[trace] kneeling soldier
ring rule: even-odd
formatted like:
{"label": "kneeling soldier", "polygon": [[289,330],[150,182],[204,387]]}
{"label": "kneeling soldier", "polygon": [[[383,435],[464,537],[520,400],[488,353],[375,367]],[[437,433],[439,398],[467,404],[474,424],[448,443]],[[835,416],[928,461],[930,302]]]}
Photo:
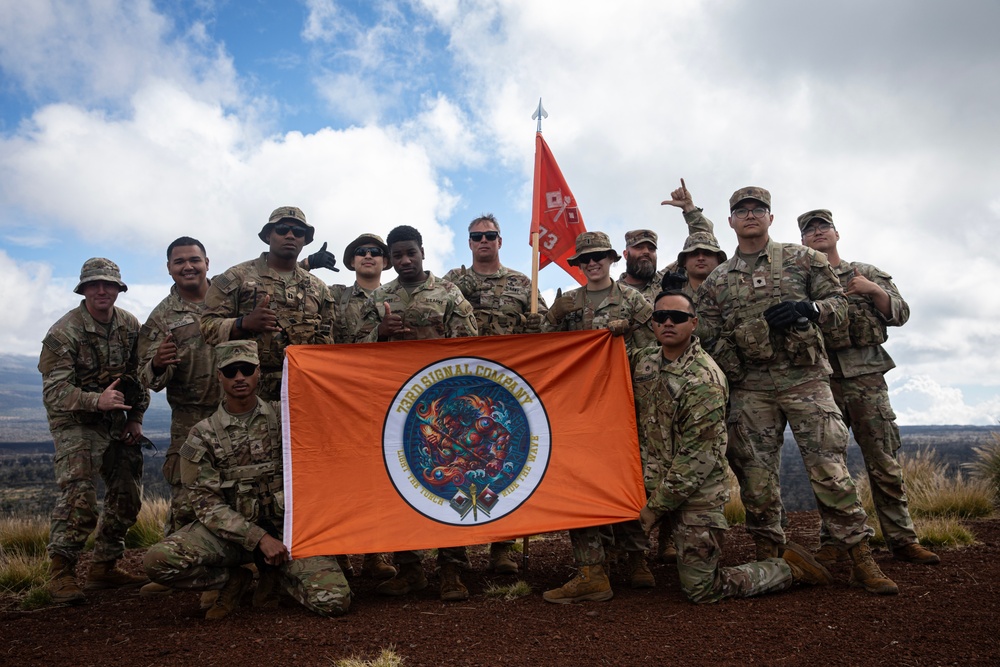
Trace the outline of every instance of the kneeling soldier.
{"label": "kneeling soldier", "polygon": [[334,556],[320,556],[290,560],[288,548],[280,541],[283,529],[283,485],[279,406],[256,397],[260,373],[256,342],[243,340],[221,343],[215,347],[219,380],[225,395],[222,405],[211,417],[196,424],[181,450],[181,476],[198,519],[149,549],[143,562],[150,579],[173,588],[196,590],[221,590],[215,603],[206,613],[207,620],[221,619],[234,610],[251,583],[252,573],[241,565],[255,562],[262,576],[253,603],[266,604],[273,584],[280,584],[283,591],[309,609],[323,616],[347,613],[352,593]]}

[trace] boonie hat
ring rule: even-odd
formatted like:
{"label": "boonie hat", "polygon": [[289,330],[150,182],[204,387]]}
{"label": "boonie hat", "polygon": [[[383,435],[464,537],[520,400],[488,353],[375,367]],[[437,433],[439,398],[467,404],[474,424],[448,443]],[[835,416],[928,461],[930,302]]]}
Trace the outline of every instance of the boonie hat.
{"label": "boonie hat", "polygon": [[579,257],[584,254],[604,251],[609,253],[613,258],[613,263],[618,261],[622,258],[618,253],[611,245],[609,237],[604,232],[583,232],[577,236],[575,244],[576,253],[567,259],[567,263],[572,266],[577,265]]}
{"label": "boonie hat", "polygon": [[815,209],[802,214],[797,219],[800,232],[804,232],[806,228],[813,219],[819,219],[829,223],[832,225],[834,224],[831,211],[825,209]]}
{"label": "boonie hat", "polygon": [[738,203],[746,199],[751,199],[762,203],[769,208],[771,207],[771,196],[768,190],[755,186],[746,186],[735,191],[729,200],[731,212],[735,208]]}
{"label": "boonie hat", "polygon": [[228,341],[217,344],[214,349],[217,363],[217,368],[221,369],[227,366],[235,363],[244,362],[259,366],[259,360],[257,350],[257,342],[254,340],[236,340],[234,341]]}
{"label": "boonie hat", "polygon": [[657,247],[658,237],[654,231],[650,230],[641,229],[627,232],[625,235],[625,239],[626,247],[634,246],[644,242],[651,243],[655,248]]}
{"label": "boonie hat", "polygon": [[82,288],[85,283],[99,281],[104,281],[117,284],[122,292],[128,291],[128,286],[122,281],[120,270],[117,264],[106,258],[91,258],[84,263],[81,269],[79,282],[73,291],[78,294],[82,294]]}
{"label": "boonie hat", "polygon": [[710,232],[699,231],[689,235],[686,240],[682,250],[677,257],[677,263],[679,267],[683,267],[686,259],[686,255],[697,249],[703,249],[714,253],[719,256],[719,263],[727,261],[727,254],[721,249],[715,236]]}
{"label": "boonie hat", "polygon": [[366,233],[361,235],[347,245],[344,252],[343,261],[344,265],[350,270],[354,271],[354,253],[357,248],[366,245],[375,245],[382,249],[383,253],[383,268],[388,268],[389,264],[388,253],[388,247],[382,238],[374,234]]}
{"label": "boonie hat", "polygon": [[269,242],[269,237],[272,227],[282,220],[293,220],[298,222],[306,229],[305,242],[305,246],[313,241],[314,237],[315,228],[307,223],[304,212],[300,208],[292,206],[283,206],[274,210],[271,214],[268,221],[262,228],[258,236],[265,243]]}

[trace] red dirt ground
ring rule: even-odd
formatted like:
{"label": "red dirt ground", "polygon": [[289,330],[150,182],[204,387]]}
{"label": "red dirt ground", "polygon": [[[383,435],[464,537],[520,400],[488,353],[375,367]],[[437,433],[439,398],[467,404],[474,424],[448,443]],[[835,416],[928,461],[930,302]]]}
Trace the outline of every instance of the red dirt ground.
{"label": "red dirt ground", "polygon": [[[0,609],[0,665],[327,665],[347,656],[373,657],[391,645],[408,666],[587,665],[914,665],[1000,665],[1000,518],[968,522],[979,540],[974,547],[940,551],[944,561],[937,567],[897,563],[882,549],[875,556],[883,571],[900,585],[901,595],[881,598],[847,586],[848,565],[834,567],[837,584],[822,588],[798,587],[780,594],[703,606],[689,604],[681,593],[673,564],[651,563],[658,584],[654,590],[631,591],[620,572],[614,575],[615,599],[606,603],[554,605],[543,602],[540,592],[564,583],[573,573],[568,539],[562,534],[531,541],[529,581],[533,595],[507,602],[482,594],[491,581],[508,584],[510,580],[485,574],[486,548],[471,549],[474,570],[463,576],[473,595],[466,603],[439,602],[431,560],[425,563],[432,585],[418,594],[398,599],[378,598],[369,579],[353,578],[354,605],[348,616],[325,620],[300,608],[254,609],[246,605],[221,622],[204,622],[196,593],[181,593],[157,599],[139,598],[134,590],[89,593],[89,605],[26,612]],[[791,538],[815,549],[818,524],[816,513],[792,513]],[[751,558],[752,545],[741,526],[730,530],[724,564],[736,564]],[[141,553],[129,553],[126,568],[137,572]]]}

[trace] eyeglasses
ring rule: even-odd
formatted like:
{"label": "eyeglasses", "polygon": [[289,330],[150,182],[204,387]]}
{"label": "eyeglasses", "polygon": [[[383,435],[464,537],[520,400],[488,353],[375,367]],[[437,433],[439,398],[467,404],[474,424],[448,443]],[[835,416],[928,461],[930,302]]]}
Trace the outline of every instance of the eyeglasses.
{"label": "eyeglasses", "polygon": [[290,225],[283,223],[277,223],[272,230],[280,236],[285,236],[291,230],[295,238],[303,238],[306,234],[307,230],[303,227],[296,225]]}
{"label": "eyeglasses", "polygon": [[363,257],[369,254],[373,257],[382,257],[384,254],[382,249],[378,247],[357,247],[354,251],[354,256],[359,257]]}
{"label": "eyeglasses", "polygon": [[258,367],[256,365],[246,362],[238,362],[236,363],[230,364],[220,369],[224,377],[228,379],[234,379],[238,373],[242,374],[245,378],[254,374]]}
{"label": "eyeglasses", "polygon": [[813,235],[818,232],[823,232],[834,228],[834,224],[827,222],[820,222],[810,226],[803,230],[802,235],[804,237]]}
{"label": "eyeglasses", "polygon": [[496,240],[499,236],[499,232],[493,231],[487,232],[470,232],[469,237],[473,242],[481,242],[485,235],[486,240],[491,242]]}
{"label": "eyeglasses", "polygon": [[602,251],[600,252],[596,252],[586,253],[579,256],[578,261],[581,264],[585,265],[591,262],[599,262],[609,256],[607,251]]}
{"label": "eyeglasses", "polygon": [[764,217],[769,211],[769,209],[765,207],[760,207],[753,209],[740,208],[732,211],[734,216],[739,219],[744,219],[751,217],[759,219]]}
{"label": "eyeglasses", "polygon": [[651,316],[654,321],[659,324],[664,324],[668,319],[677,324],[682,324],[687,322],[696,315],[684,311],[676,310],[654,310]]}

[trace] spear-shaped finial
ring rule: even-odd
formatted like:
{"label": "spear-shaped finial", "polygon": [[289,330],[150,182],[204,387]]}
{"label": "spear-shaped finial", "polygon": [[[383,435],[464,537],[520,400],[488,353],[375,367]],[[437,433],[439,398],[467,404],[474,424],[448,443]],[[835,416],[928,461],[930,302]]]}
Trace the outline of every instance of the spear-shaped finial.
{"label": "spear-shaped finial", "polygon": [[537,125],[536,132],[540,132],[543,130],[541,128],[542,118],[548,118],[548,113],[544,109],[542,105],[542,98],[540,97],[537,109],[532,115],[532,120],[537,119]]}

